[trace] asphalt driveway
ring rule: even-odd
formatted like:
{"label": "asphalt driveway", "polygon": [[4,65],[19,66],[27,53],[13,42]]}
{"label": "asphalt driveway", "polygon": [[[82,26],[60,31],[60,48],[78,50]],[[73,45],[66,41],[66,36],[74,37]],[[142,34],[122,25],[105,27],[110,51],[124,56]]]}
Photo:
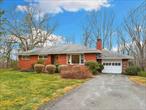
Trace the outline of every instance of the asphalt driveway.
{"label": "asphalt driveway", "polygon": [[146,110],[146,88],[142,86],[136,84],[130,81],[127,76],[119,75],[112,75],[102,74],[104,75],[100,75],[93,79],[89,81],[84,84],[79,88],[68,94],[62,98],[55,102],[50,104],[50,103],[40,108],[42,110]]}

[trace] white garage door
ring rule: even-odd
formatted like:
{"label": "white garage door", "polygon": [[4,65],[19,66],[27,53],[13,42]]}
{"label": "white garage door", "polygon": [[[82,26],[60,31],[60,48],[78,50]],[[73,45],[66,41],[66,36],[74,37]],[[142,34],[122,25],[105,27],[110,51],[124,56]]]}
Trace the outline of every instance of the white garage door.
{"label": "white garage door", "polygon": [[105,73],[114,73],[118,74],[122,73],[122,60],[103,60],[102,63],[104,66],[104,68],[102,72]]}

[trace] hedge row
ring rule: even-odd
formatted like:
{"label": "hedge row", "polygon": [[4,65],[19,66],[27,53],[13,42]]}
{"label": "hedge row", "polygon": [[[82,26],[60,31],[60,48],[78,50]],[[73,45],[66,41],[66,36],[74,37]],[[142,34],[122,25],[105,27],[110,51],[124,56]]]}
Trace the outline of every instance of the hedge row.
{"label": "hedge row", "polygon": [[73,66],[69,65],[67,66],[66,64],[66,66],[62,66],[60,67],[61,73],[61,77],[63,78],[76,79],[80,79],[91,78],[92,77],[92,73],[88,67],[81,65],[71,65]]}
{"label": "hedge row", "polygon": [[131,66],[127,68],[124,74],[127,75],[136,75],[144,77],[146,77],[146,71],[144,71],[139,67],[135,66]]}

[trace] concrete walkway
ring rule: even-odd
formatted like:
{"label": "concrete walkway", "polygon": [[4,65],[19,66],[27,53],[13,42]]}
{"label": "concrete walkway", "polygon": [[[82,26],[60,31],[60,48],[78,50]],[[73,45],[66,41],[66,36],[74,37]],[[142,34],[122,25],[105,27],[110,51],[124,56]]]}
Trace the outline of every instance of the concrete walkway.
{"label": "concrete walkway", "polygon": [[104,75],[100,75],[93,79],[89,81],[84,84],[79,88],[75,90],[69,94],[63,97],[57,101],[52,104],[48,104],[40,108],[40,110],[146,110],[146,88],[142,86],[136,84],[130,81],[127,76],[119,75],[114,75],[102,74]]}

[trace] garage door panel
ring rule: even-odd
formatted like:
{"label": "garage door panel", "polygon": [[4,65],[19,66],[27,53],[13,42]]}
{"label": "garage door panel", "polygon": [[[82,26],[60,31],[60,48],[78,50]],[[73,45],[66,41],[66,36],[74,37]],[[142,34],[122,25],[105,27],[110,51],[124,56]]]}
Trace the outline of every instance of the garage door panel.
{"label": "garage door panel", "polygon": [[122,60],[103,60],[102,63],[104,66],[104,68],[102,72],[105,73],[122,73]]}

